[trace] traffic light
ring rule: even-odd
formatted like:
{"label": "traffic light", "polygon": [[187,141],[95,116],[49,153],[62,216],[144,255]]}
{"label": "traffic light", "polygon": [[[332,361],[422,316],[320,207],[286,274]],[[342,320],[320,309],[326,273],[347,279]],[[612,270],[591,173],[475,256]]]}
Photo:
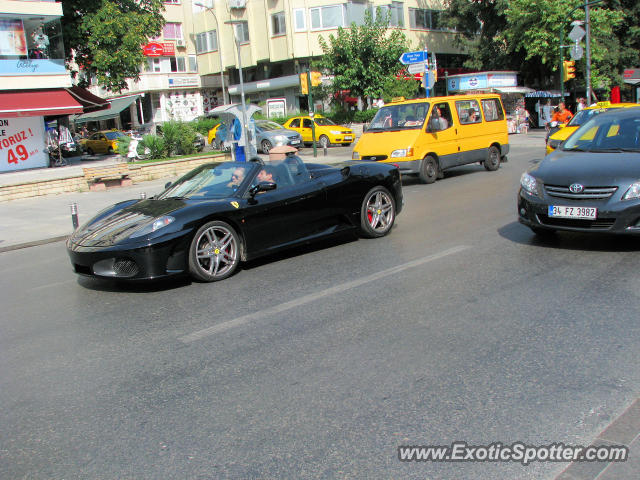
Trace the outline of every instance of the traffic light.
{"label": "traffic light", "polygon": [[565,82],[571,79],[575,78],[575,61],[571,60],[569,61],[563,61],[563,82]]}

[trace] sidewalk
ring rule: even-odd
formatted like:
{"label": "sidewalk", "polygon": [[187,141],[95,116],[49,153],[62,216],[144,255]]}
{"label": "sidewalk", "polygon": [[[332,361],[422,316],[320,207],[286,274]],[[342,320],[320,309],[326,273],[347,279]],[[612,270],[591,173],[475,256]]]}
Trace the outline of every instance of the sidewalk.
{"label": "sidewalk", "polygon": [[[0,202],[0,253],[6,251],[62,240],[72,233],[73,228],[70,208],[71,204],[77,204],[79,224],[84,223],[102,209],[117,202],[140,197],[141,192],[151,196],[161,192],[168,181],[174,181],[177,177],[168,177],[163,179],[144,182],[125,187],[115,187],[105,191],[64,193]],[[70,166],[38,169],[12,173],[0,174],[0,185],[19,183],[25,183],[42,180],[62,178],[82,175],[82,167],[109,165],[121,161],[117,155],[110,156],[76,157],[68,159]],[[544,156],[544,130],[534,130],[526,134],[513,134],[508,137],[512,148],[522,146],[540,146],[540,157]],[[333,148],[329,148],[326,158],[322,149],[317,149],[317,157],[313,158],[313,148],[304,148],[298,153],[305,162],[329,164],[348,160],[344,153],[338,156]]]}

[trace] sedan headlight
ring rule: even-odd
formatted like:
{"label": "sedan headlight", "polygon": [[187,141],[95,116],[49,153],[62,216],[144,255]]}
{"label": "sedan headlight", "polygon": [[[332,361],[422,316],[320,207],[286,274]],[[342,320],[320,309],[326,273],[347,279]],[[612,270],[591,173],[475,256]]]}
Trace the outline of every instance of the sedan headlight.
{"label": "sedan headlight", "polygon": [[287,142],[288,140],[288,138],[282,135],[277,135],[273,138],[276,142],[277,143],[283,144]]}
{"label": "sedan headlight", "polygon": [[553,149],[557,149],[562,142],[562,140],[556,139],[549,139],[548,144],[549,147]]}
{"label": "sedan headlight", "polygon": [[330,133],[334,135],[341,135],[342,133],[342,131],[338,130],[330,130]]}
{"label": "sedan headlight", "polygon": [[521,177],[520,183],[523,189],[533,196],[539,196],[538,186],[538,182],[534,177],[529,174],[525,172]]}
{"label": "sedan headlight", "polygon": [[637,181],[632,184],[623,196],[622,200],[640,199],[640,181]]}
{"label": "sedan headlight", "polygon": [[132,238],[138,237],[150,234],[160,229],[165,227],[175,221],[175,218],[171,216],[163,216],[156,219],[139,230],[130,235],[131,239]]}
{"label": "sedan headlight", "polygon": [[414,148],[411,147],[404,149],[399,149],[392,151],[390,157],[393,158],[409,157],[413,156],[413,149]]}

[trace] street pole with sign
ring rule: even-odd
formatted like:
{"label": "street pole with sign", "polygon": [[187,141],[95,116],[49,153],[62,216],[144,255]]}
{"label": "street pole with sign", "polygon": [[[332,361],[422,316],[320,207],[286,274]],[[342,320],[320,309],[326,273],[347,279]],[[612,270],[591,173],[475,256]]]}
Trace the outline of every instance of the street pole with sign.
{"label": "street pole with sign", "polygon": [[225,21],[225,24],[230,24],[234,30],[234,37],[237,53],[240,85],[241,97],[241,102],[242,122],[244,142],[245,158],[248,153],[249,141],[246,108],[245,96],[243,78],[240,44],[237,26],[245,22],[235,20]]}

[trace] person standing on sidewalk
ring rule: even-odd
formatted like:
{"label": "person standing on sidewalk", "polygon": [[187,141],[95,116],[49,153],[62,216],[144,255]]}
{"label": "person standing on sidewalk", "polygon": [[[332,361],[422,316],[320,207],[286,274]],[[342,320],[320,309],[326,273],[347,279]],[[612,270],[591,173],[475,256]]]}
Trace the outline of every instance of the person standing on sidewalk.
{"label": "person standing on sidewalk", "polygon": [[569,122],[573,118],[573,114],[566,108],[564,102],[560,102],[558,106],[558,112],[554,113],[552,117],[551,121],[555,121],[565,124]]}

